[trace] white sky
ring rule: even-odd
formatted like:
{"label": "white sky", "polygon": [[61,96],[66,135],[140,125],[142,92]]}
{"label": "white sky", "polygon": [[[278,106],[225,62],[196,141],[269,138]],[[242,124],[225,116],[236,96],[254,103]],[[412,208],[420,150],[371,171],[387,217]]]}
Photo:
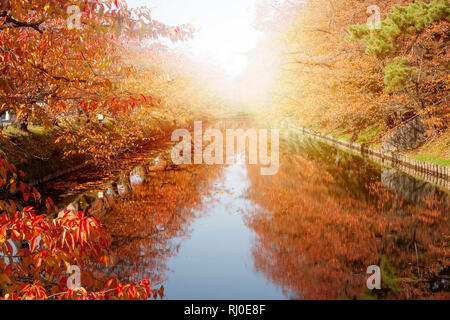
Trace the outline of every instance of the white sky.
{"label": "white sky", "polygon": [[199,32],[194,40],[188,43],[193,53],[203,59],[217,64],[231,75],[235,76],[240,74],[247,65],[247,57],[245,53],[255,47],[261,35],[251,26],[254,20],[255,4],[258,0],[126,0],[129,7],[135,7],[144,5],[151,9],[153,18],[169,25],[178,25],[191,22]]}

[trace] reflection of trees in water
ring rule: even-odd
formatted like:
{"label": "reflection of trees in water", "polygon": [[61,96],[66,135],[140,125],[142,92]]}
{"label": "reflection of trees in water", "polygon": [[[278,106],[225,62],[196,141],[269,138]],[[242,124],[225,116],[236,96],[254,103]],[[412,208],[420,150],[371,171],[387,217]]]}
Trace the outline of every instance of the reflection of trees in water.
{"label": "reflection of trees in water", "polygon": [[[448,246],[445,238],[448,234],[449,205],[435,199],[424,199],[421,206],[414,206],[387,190],[380,182],[369,178],[378,175],[375,168],[362,166],[358,160],[346,155],[340,156],[339,165],[335,165],[337,151],[328,155],[322,150],[327,147],[311,145],[299,147],[304,150],[282,150],[279,174],[271,177],[260,176],[257,166],[249,166],[249,175],[253,186],[248,196],[265,210],[273,214],[254,213],[248,216],[248,225],[258,234],[253,250],[256,268],[281,287],[286,293],[294,291],[297,298],[328,298],[361,297],[365,292],[366,268],[374,264],[382,266],[384,291],[380,295],[394,298],[419,298],[427,294],[436,298],[443,297],[445,293],[432,293],[427,287],[426,280],[434,277],[448,265]],[[349,185],[344,185],[348,178]]]}
{"label": "reflection of trees in water", "polygon": [[402,172],[392,168],[381,167],[381,174],[380,171],[380,166],[372,163],[360,157],[341,150],[322,142],[292,132],[287,138],[285,152],[292,155],[297,154],[301,154],[308,159],[321,159],[321,165],[320,169],[324,173],[329,173],[333,178],[334,182],[330,191],[330,196],[337,197],[343,195],[348,195],[357,199],[375,202],[379,201],[370,191],[371,184],[381,180],[384,186],[404,200],[416,204],[420,204],[423,198],[431,198],[436,197],[440,201],[447,201],[447,206],[450,200],[448,193],[444,192],[438,188],[426,182],[418,180]]}
{"label": "reflection of trees in water", "polygon": [[[286,146],[284,152],[293,155],[302,155],[307,159],[312,160],[320,160],[320,169],[324,175],[327,173],[333,176],[334,183],[331,189],[330,185],[330,196],[338,197],[347,195],[359,199],[367,200],[371,198],[368,191],[368,186],[370,182],[378,181],[380,176],[379,170],[377,166],[371,164],[363,159],[331,146],[302,135],[291,133],[286,137]],[[292,162],[296,157],[287,157]]]}
{"label": "reflection of trees in water", "polygon": [[188,166],[177,168],[156,167],[151,165],[135,167],[131,172],[121,174],[115,181],[104,187],[104,199],[98,199],[96,192],[89,192],[79,196],[71,206],[78,207],[84,206],[88,212],[100,218],[102,223],[106,227],[112,238],[111,246],[113,261],[108,268],[101,268],[99,272],[106,273],[110,276],[115,276],[122,280],[135,281],[142,279],[149,279],[155,284],[164,281],[167,260],[178,252],[179,245],[173,239],[187,235],[189,226],[194,218],[194,211],[201,203],[201,198],[209,189],[204,187],[209,184],[218,172],[218,167]]}
{"label": "reflection of trees in water", "polygon": [[405,173],[392,168],[388,168],[382,167],[381,181],[384,187],[385,187],[397,195],[413,203],[427,206],[422,202],[426,199],[434,199],[437,201],[443,202],[448,208],[450,205],[450,195],[429,183],[414,178]]}
{"label": "reflection of trees in water", "polygon": [[[194,218],[194,210],[201,202],[201,198],[205,191],[200,185],[205,186],[215,174],[216,170],[197,166],[193,166],[183,170],[150,172],[145,179],[145,183],[132,183],[132,191],[125,197],[116,199],[104,217],[103,222],[112,236],[112,250],[116,259],[108,272],[121,278],[133,279],[148,278],[156,282],[164,281],[165,265],[167,260],[178,252],[179,245],[172,239],[186,235],[190,224]],[[137,175],[134,171],[132,176]]]}

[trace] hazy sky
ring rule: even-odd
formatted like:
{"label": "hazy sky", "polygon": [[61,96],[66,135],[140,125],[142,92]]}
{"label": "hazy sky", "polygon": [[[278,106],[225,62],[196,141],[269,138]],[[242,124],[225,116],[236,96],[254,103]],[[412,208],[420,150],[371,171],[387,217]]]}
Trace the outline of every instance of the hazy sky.
{"label": "hazy sky", "polygon": [[256,0],[127,0],[128,5],[132,7],[145,5],[151,9],[153,18],[162,22],[173,25],[177,25],[185,23],[192,23],[199,31],[194,41],[189,44],[195,54],[218,64],[232,75],[237,75],[245,68],[247,61],[245,54],[256,45],[260,35],[252,26],[254,16]]}

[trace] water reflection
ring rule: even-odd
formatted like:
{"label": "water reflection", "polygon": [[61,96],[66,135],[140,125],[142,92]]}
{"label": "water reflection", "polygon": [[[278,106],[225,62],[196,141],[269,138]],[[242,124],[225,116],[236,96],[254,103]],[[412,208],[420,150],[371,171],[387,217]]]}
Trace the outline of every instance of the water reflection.
{"label": "water reflection", "polygon": [[[408,188],[414,180],[403,179],[401,184],[393,177],[382,180],[392,188],[392,192],[382,184],[379,167],[368,163],[323,144],[306,139],[300,146],[286,137],[279,175],[270,178],[259,176],[257,168],[249,167],[249,175],[253,185],[248,197],[265,209],[263,213],[248,214],[248,226],[257,233],[257,242],[252,250],[256,267],[275,283],[281,286],[286,294],[293,291],[298,299],[384,298],[420,298],[425,296],[448,297],[448,292],[432,292],[431,288],[437,279],[448,279],[448,257],[449,217],[448,194],[424,184],[418,193],[417,183]],[[369,265],[381,265],[384,287],[374,296],[365,288],[366,270]]]}
{"label": "water reflection", "polygon": [[[154,283],[164,283],[166,279],[166,261],[178,252],[178,244],[171,240],[187,234],[190,225],[195,216],[193,211],[200,206],[202,196],[209,192],[207,186],[210,180],[218,173],[214,170],[193,166],[184,169],[155,171],[152,164],[145,167],[138,167],[131,171],[128,180],[123,176],[117,186],[119,196],[112,201],[111,198],[107,209],[101,216],[102,221],[111,234],[113,240],[112,249],[115,259],[113,265],[106,271],[110,274],[120,278],[134,281],[139,279],[148,278]],[[120,193],[120,189],[126,190]]]}
{"label": "water reflection", "polygon": [[413,203],[420,205],[426,205],[425,200],[430,199],[435,199],[446,204],[446,207],[450,207],[450,196],[431,184],[414,178],[395,169],[383,167],[381,173],[381,181],[384,187],[385,187],[397,195]]}
{"label": "water reflection", "polygon": [[284,297],[280,289],[265,279],[263,275],[255,270],[251,252],[254,237],[252,233],[245,225],[243,219],[243,214],[256,210],[260,211],[251,200],[245,199],[245,195],[250,185],[244,160],[241,155],[235,164],[225,168],[223,172],[212,188],[212,194],[202,200],[203,208],[196,210],[196,215],[199,217],[191,227],[192,231],[189,238],[184,240],[180,239],[181,244],[179,253],[168,261],[169,271],[168,280],[165,284],[168,299],[283,299]]}
{"label": "water reflection", "polygon": [[[83,210],[100,218],[111,234],[114,260],[109,267],[100,271],[127,281],[148,278],[155,284],[165,284],[168,299],[282,299],[401,298],[448,298],[449,254],[449,193],[390,168],[385,168],[327,145],[286,131],[281,144],[280,169],[276,176],[260,176],[260,167],[246,165],[241,157],[236,164],[227,167],[213,166],[172,166],[165,156],[123,171],[93,190],[69,197],[63,206],[72,211]],[[367,267],[374,264],[382,267],[383,289],[374,296],[365,288]]]}

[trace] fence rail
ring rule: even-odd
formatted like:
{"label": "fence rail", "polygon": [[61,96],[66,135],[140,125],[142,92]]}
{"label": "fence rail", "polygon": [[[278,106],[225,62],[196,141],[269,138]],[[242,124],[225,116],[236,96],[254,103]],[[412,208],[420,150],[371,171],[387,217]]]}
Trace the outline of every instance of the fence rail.
{"label": "fence rail", "polygon": [[385,166],[389,166],[428,182],[445,188],[450,190],[450,167],[441,166],[433,163],[416,160],[395,152],[386,152],[379,148],[345,140],[329,135],[304,128],[299,127],[295,125],[287,123],[281,123],[281,127],[288,128],[302,133],[315,139],[319,140],[346,150],[354,152],[381,164]]}

